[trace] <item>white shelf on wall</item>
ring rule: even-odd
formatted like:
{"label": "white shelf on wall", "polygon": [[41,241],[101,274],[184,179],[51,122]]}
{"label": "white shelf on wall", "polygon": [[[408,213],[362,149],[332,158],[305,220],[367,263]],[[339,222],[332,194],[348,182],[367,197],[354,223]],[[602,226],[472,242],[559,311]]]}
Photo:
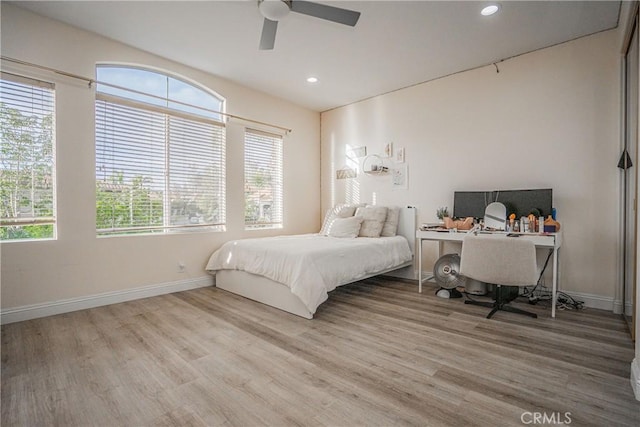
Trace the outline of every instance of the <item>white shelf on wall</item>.
{"label": "white shelf on wall", "polygon": [[389,168],[385,166],[383,160],[380,156],[373,154],[374,155],[369,155],[364,158],[362,166],[362,169],[365,174],[372,175],[384,175],[389,173]]}

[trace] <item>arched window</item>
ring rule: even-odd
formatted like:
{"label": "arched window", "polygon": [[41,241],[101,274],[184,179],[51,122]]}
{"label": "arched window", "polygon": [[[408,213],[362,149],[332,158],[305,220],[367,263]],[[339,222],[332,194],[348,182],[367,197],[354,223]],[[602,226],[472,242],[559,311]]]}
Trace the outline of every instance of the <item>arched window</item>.
{"label": "arched window", "polygon": [[211,227],[217,230],[225,230],[225,127],[223,117],[224,99],[209,91],[185,80],[153,70],[100,64],[97,68],[96,109],[96,226],[98,235],[161,232],[176,229]]}

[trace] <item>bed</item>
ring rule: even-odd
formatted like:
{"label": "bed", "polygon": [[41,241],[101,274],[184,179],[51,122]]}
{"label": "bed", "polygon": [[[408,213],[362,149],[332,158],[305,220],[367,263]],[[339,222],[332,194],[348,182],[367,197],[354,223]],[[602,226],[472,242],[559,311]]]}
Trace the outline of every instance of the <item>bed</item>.
{"label": "bed", "polygon": [[[413,278],[414,274],[413,262],[415,249],[415,208],[398,208],[397,231],[385,237],[368,237],[346,238],[321,233],[236,240],[228,242],[212,254],[205,269],[215,275],[215,282],[217,287],[311,320],[317,309],[328,297],[328,293],[337,287],[373,276],[384,274],[398,277]],[[326,218],[323,229],[327,223]]]}

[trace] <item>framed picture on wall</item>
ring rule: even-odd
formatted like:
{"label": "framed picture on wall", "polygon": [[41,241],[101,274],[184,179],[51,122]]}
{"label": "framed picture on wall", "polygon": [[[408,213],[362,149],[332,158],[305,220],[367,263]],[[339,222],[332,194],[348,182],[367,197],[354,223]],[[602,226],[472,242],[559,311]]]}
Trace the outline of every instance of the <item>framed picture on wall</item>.
{"label": "framed picture on wall", "polygon": [[393,153],[393,143],[391,142],[387,144],[386,144],[384,148],[384,153],[385,157],[389,158],[392,157]]}
{"label": "framed picture on wall", "polygon": [[354,147],[349,150],[348,151],[347,156],[351,158],[361,158],[366,156],[367,154],[367,150],[366,146],[361,146],[359,147]]}
{"label": "framed picture on wall", "polygon": [[396,164],[392,170],[392,190],[408,190],[408,168],[406,164]]}

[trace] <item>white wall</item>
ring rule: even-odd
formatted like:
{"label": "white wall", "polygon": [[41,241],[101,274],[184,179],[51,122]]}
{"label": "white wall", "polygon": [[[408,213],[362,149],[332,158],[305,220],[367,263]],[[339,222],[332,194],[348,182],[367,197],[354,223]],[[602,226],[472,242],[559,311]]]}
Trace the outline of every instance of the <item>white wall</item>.
{"label": "white wall", "polygon": [[[95,192],[94,93],[84,82],[23,68],[19,72],[55,82],[56,86],[57,240],[52,241],[3,243],[1,253],[2,309],[75,298],[209,276],[203,270],[209,255],[225,241],[239,237],[313,232],[318,230],[320,218],[319,114],[287,102],[104,38],[31,13],[2,1],[1,42],[2,55],[90,77],[95,75],[96,62],[120,62],[157,67],[194,80],[214,90],[227,99],[227,112],[261,121],[292,128],[293,132],[285,140],[284,172],[285,228],[277,231],[244,231],[243,156],[243,124],[231,121],[227,131],[227,232],[218,233],[208,232],[149,236],[96,238],[95,230]],[[177,261],[185,261],[186,273],[178,273]],[[4,61],[2,69],[10,70],[11,64]]]}
{"label": "white wall", "polygon": [[[617,277],[618,226],[619,132],[619,43],[615,29],[514,58],[498,64],[499,74],[492,65],[429,82],[321,113],[322,209],[343,201],[376,202],[380,204],[415,205],[418,209],[420,222],[436,222],[436,209],[441,206],[453,207],[453,191],[458,190],[475,190],[553,188],[554,202],[564,234],[564,246],[561,251],[561,289],[590,295],[612,307]],[[335,171],[348,163],[345,159],[345,146],[367,146],[368,152],[382,154],[384,143],[393,142],[395,148],[404,147],[409,171],[409,190],[391,190],[390,177],[361,176],[352,180],[334,180]],[[435,261],[437,247],[425,245],[427,267]]]}
{"label": "white wall", "polygon": [[[635,292],[635,304],[633,314],[632,313],[635,327],[635,357],[631,364],[630,375],[630,380],[636,399],[640,401],[640,322],[638,321],[640,314],[640,294],[638,286],[639,275],[636,275]],[[621,55],[625,55],[627,48],[627,37],[632,33],[638,14],[638,1],[632,2],[623,2],[619,20],[619,30],[618,45],[620,49]],[[640,264],[640,240],[636,239],[636,269]],[[635,229],[637,230],[640,225],[640,218],[636,217]],[[637,177],[636,189],[640,188],[640,174]],[[624,141],[621,137],[620,152],[624,146]],[[635,95],[639,98],[637,102],[640,103],[640,93]],[[622,189],[623,178],[620,181],[620,188]],[[620,299],[624,298],[621,293],[622,289],[620,289]],[[622,241],[623,229],[621,226],[621,239]],[[621,92],[625,91],[625,87],[621,87]],[[621,269],[624,264],[620,261]],[[638,145],[638,140],[634,142]],[[636,157],[636,165],[638,159]]]}

